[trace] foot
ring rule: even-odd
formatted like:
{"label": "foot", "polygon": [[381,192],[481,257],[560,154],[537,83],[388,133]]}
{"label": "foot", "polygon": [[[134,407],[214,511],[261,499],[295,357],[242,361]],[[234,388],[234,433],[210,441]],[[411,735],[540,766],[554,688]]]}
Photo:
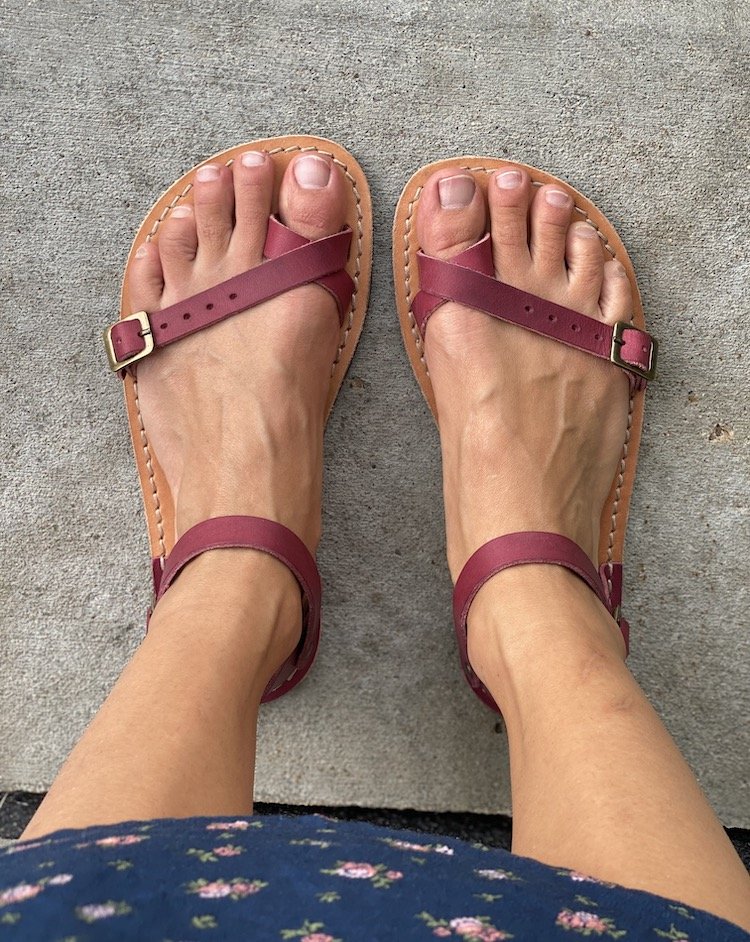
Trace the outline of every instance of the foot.
{"label": "foot", "polygon": [[[202,519],[223,515],[246,514],[274,519],[293,530],[313,552],[319,541],[324,411],[339,332],[336,306],[328,291],[308,284],[193,335],[139,363],[137,377],[140,408],[151,449],[163,469],[176,505],[176,538]],[[196,174],[192,204],[180,203],[162,223],[157,241],[140,245],[129,271],[129,288],[134,310],[157,311],[260,264],[274,193],[274,163],[268,155],[250,151],[228,167],[220,163],[203,166]],[[279,216],[287,226],[309,239],[339,232],[344,223],[346,180],[330,158],[313,154],[297,155],[284,174],[278,198]]]}
{"label": "foot", "polygon": [[[628,419],[629,387],[624,373],[590,356],[455,303],[446,303],[431,317],[426,331],[425,354],[437,402],[443,459],[448,558],[454,581],[470,554],[490,539],[514,531],[541,530],[564,534],[579,544],[596,564],[601,515],[622,451]],[[596,230],[587,223],[573,220],[573,199],[560,185],[533,186],[525,169],[510,165],[492,174],[486,199],[470,175],[447,169],[436,172],[424,188],[418,208],[417,235],[425,253],[448,259],[491,231],[497,278],[516,287],[610,324],[632,315],[632,291],[623,266],[617,260],[606,260]],[[545,566],[545,578],[568,578]],[[508,584],[521,572],[508,570]]]}

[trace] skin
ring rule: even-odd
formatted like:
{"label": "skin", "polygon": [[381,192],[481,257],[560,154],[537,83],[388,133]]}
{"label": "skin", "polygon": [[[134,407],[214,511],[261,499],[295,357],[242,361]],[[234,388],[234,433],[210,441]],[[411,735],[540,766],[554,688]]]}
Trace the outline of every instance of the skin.
{"label": "skin", "polygon": [[[750,929],[750,879],[686,763],[625,665],[623,640],[609,614],[578,578],[557,567],[539,565],[508,569],[485,584],[470,610],[468,637],[470,662],[503,710],[510,744],[515,852],[698,906]],[[154,817],[251,813],[257,713],[264,686],[295,645],[302,627],[298,588],[284,565],[255,550],[208,551],[188,566],[154,611],[149,633],[66,763],[22,838],[33,839],[60,828]],[[627,417],[627,381],[619,370],[548,340],[454,304],[443,305],[430,319],[425,349],[439,412],[449,564],[454,580],[473,551],[493,536],[526,529],[557,531],[577,541],[594,558],[600,513],[618,461]],[[320,534],[323,410],[338,328],[333,300],[319,287],[306,285],[184,341],[139,364],[139,390],[145,425],[176,500],[178,535],[206,517],[245,513],[274,518],[297,532],[314,553]],[[423,190],[418,209],[418,235],[425,252],[449,258],[491,230],[498,278],[603,321],[623,320],[631,311],[630,285],[617,261],[603,262],[598,240],[586,223],[571,224],[572,200],[553,184],[534,192],[526,173],[510,165],[494,175],[486,202],[469,175],[439,170]],[[157,310],[260,263],[274,180],[270,158],[254,155],[196,181],[194,211],[167,218],[157,243],[147,244],[132,266],[130,288],[136,309]],[[287,225],[311,239],[339,230],[343,222],[343,177],[326,158],[308,154],[293,161],[280,187],[280,214]]]}

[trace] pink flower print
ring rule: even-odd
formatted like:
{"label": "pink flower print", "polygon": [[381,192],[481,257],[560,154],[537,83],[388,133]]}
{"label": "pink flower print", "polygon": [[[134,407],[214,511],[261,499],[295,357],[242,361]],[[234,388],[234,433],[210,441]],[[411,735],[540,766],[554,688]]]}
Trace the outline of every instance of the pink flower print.
{"label": "pink flower print", "polygon": [[464,936],[478,936],[484,930],[485,926],[480,920],[470,917],[459,917],[451,920],[449,924],[451,928],[459,935]]}
{"label": "pink flower print", "polygon": [[448,937],[452,935],[451,931],[447,927],[439,926],[433,930],[433,935],[440,937]]}
{"label": "pink flower print", "polygon": [[483,942],[502,942],[510,938],[508,934],[491,926],[486,926],[477,937],[479,939]]}
{"label": "pink flower print", "polygon": [[233,822],[217,822],[207,825],[205,829],[212,830],[246,830],[249,826],[249,822],[244,820],[238,820]]}
{"label": "pink flower print", "polygon": [[73,879],[73,875],[63,873],[50,878],[49,885],[63,885],[69,882]]}
{"label": "pink flower print", "polygon": [[587,932],[594,932],[601,935],[609,931],[611,927],[605,920],[595,914],[583,911],[572,912],[571,910],[565,909],[560,912],[557,917],[556,924],[566,928],[577,930],[583,930]]}
{"label": "pink flower print", "polygon": [[94,842],[95,845],[103,847],[126,846],[139,843],[146,839],[146,836],[128,835],[124,835],[122,836],[113,836],[100,839]]}
{"label": "pink flower print", "polygon": [[598,883],[602,882],[595,878],[583,873],[576,871],[572,871],[568,874],[572,880],[578,882],[585,882]]}
{"label": "pink flower print", "polygon": [[431,845],[424,845],[398,840],[393,840],[389,842],[391,846],[400,849],[410,851],[418,851],[425,852],[431,850]]}
{"label": "pink flower print", "polygon": [[6,854],[12,854],[40,847],[49,842],[45,841],[40,842],[20,843],[20,844],[12,846],[6,849]]}
{"label": "pink flower print", "polygon": [[212,853],[220,856],[229,857],[239,855],[244,852],[242,848],[230,845],[224,845],[224,846],[213,848]]}
{"label": "pink flower print", "polygon": [[94,922],[98,920],[115,916],[122,916],[130,914],[132,910],[128,904],[122,901],[118,902],[109,900],[104,903],[92,904],[76,907],[75,913],[78,918],[88,923]]}
{"label": "pink flower print", "polygon": [[43,886],[38,884],[21,883],[0,892],[0,906],[3,906],[20,902],[33,898],[43,890]]}
{"label": "pink flower print", "polygon": [[403,878],[403,873],[398,871],[392,870],[388,870],[385,875],[389,880],[397,880]]}
{"label": "pink flower print", "polygon": [[199,888],[198,893],[201,898],[210,899],[226,897],[232,893],[232,887],[228,884],[221,881],[216,881],[206,884]]}
{"label": "pink flower print", "polygon": [[243,897],[259,892],[263,887],[252,883],[242,882],[237,882],[232,884],[231,888],[231,892],[236,895]]}
{"label": "pink flower print", "polygon": [[327,934],[317,932],[306,935],[299,942],[335,942],[334,937]]}
{"label": "pink flower print", "polygon": [[446,845],[439,844],[435,845],[434,849],[436,853],[447,855],[454,855],[454,850]]}
{"label": "pink flower print", "polygon": [[335,874],[341,876],[353,879],[369,879],[376,875],[376,868],[370,864],[366,863],[346,862],[334,871]]}

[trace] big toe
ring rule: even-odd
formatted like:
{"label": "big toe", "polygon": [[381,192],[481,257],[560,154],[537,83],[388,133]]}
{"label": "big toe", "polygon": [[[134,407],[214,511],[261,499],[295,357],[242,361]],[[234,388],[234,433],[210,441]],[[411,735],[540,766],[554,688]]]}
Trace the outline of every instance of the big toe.
{"label": "big toe", "polygon": [[341,231],[345,221],[346,205],[345,179],[340,168],[330,157],[321,154],[303,153],[292,160],[285,171],[279,194],[279,215],[284,224],[303,237],[315,240]]}
{"label": "big toe", "polygon": [[486,206],[484,197],[472,174],[452,168],[447,168],[435,172],[426,183],[420,197],[417,218],[417,237],[422,250],[428,255],[439,258],[450,258],[474,244],[485,234]]}

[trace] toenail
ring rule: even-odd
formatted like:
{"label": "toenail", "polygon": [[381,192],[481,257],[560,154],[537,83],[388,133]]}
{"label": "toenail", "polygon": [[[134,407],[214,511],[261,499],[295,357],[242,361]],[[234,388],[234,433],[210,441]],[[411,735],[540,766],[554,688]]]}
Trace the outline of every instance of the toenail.
{"label": "toenail", "polygon": [[147,254],[147,250],[145,246],[142,246],[137,249],[135,256],[137,258],[144,258]]}
{"label": "toenail", "polygon": [[520,171],[514,170],[509,170],[496,175],[496,182],[499,187],[503,189],[510,189],[519,187],[522,182],[522,175]]}
{"label": "toenail", "polygon": [[294,165],[294,173],[297,183],[304,188],[323,188],[328,184],[330,177],[330,165],[323,158],[313,155],[307,155],[298,159]]}
{"label": "toenail", "polygon": [[176,218],[181,218],[189,216],[192,214],[192,206],[184,204],[186,205],[179,205],[173,208],[171,215]]}
{"label": "toenail", "polygon": [[463,208],[471,204],[476,188],[474,178],[469,175],[461,174],[442,179],[438,182],[438,189],[441,208],[452,209]]}
{"label": "toenail", "polygon": [[554,206],[561,207],[569,206],[571,203],[571,197],[564,191],[556,189],[550,189],[545,191],[545,198],[547,203]]}
{"label": "toenail", "polygon": [[214,165],[206,165],[197,170],[196,176],[198,181],[203,182],[210,182],[218,180],[220,173],[220,169]]}
{"label": "toenail", "polygon": [[597,237],[598,234],[594,227],[587,223],[583,223],[575,227],[575,234],[588,239]]}
{"label": "toenail", "polygon": [[265,156],[263,153],[256,151],[250,151],[244,153],[241,158],[242,165],[247,167],[260,166],[265,162]]}
{"label": "toenail", "polygon": [[623,265],[616,261],[613,267],[613,272],[616,276],[621,277],[627,277],[627,273]]}

